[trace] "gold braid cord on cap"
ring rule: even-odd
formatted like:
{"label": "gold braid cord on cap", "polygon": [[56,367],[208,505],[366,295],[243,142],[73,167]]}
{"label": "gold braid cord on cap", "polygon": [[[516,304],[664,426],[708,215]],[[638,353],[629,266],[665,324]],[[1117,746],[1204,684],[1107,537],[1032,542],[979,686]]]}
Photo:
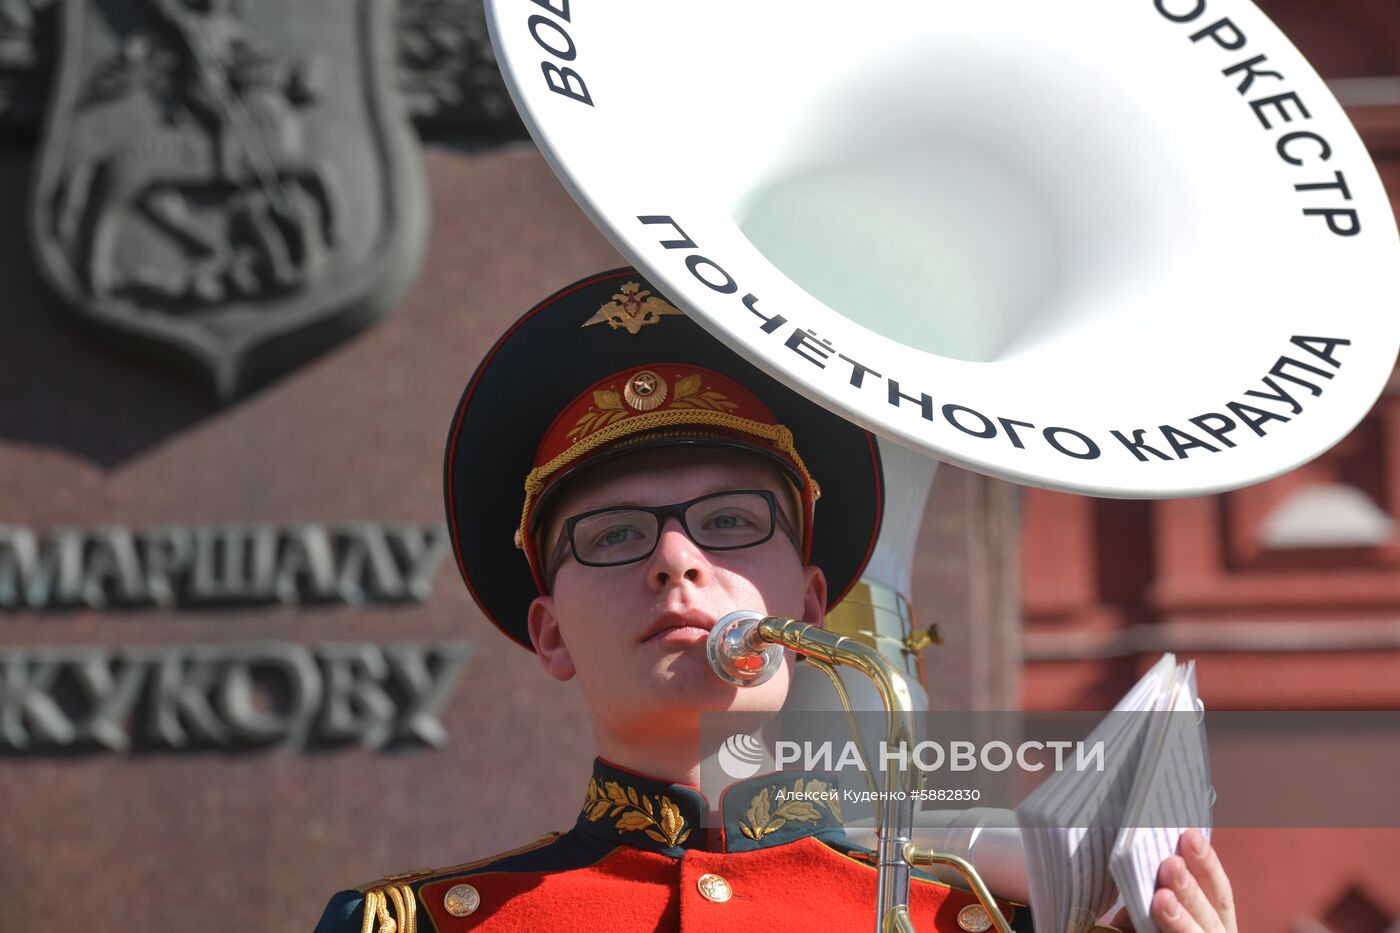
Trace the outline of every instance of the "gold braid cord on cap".
{"label": "gold braid cord on cap", "polygon": [[[361,933],[417,933],[416,918],[416,896],[408,884],[388,884],[365,892],[363,917]],[[393,907],[393,917],[389,910],[390,903]]]}
{"label": "gold braid cord on cap", "polygon": [[637,415],[615,423],[585,437],[544,464],[531,470],[524,482],[525,495],[520,527],[517,534],[517,545],[529,534],[529,522],[532,506],[549,477],[586,455],[628,436],[657,429],[680,426],[709,426],[747,434],[768,441],[792,459],[806,484],[811,488],[814,499],[820,496],[819,488],[796,449],[790,429],[780,424],[769,424],[719,411],[688,409],[666,409]]}

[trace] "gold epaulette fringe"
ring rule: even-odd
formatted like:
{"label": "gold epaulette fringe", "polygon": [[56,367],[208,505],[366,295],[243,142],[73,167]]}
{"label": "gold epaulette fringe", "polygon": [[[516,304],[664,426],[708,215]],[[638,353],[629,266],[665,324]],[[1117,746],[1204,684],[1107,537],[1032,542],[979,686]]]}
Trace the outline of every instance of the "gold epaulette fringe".
{"label": "gold epaulette fringe", "polygon": [[[365,892],[365,898],[361,933],[417,933],[416,918],[416,896],[407,883],[385,885]],[[389,907],[392,903],[394,916],[390,916]]]}

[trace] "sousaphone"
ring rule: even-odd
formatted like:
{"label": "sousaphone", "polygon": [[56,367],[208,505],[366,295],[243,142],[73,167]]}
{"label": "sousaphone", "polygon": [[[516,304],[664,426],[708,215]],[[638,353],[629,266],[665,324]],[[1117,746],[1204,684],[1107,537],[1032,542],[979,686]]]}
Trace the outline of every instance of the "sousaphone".
{"label": "sousaphone", "polygon": [[[1400,241],[1391,207],[1367,150],[1327,86],[1273,23],[1248,0],[1006,0],[785,4],[717,0],[700,6],[642,1],[487,0],[488,20],[502,71],[529,130],[565,186],[609,239],[677,304],[756,366],[885,439],[919,454],[1014,482],[1095,496],[1157,498],[1217,493],[1273,478],[1327,451],[1363,418],[1392,374],[1400,332]],[[930,855],[902,845],[908,823],[888,822],[882,834],[879,926],[907,930],[907,860]],[[735,644],[780,643],[842,664],[880,665],[879,658],[838,658],[826,634],[776,620],[749,620]],[[908,556],[930,461],[900,455],[913,496],[881,538]],[[882,694],[918,686],[914,677],[885,669]],[[909,581],[896,560],[884,574],[897,591]]]}
{"label": "sousaphone", "polygon": [[1099,496],[1164,497],[1214,493],[1267,479],[1308,461],[1344,437],[1372,405],[1393,368],[1400,324],[1400,254],[1394,217],[1369,154],[1328,88],[1281,32],[1249,0],[1092,0],[1060,5],[1027,0],[799,5],[715,1],[702,7],[637,1],[491,0],[487,12],[503,73],[534,139],[570,192],[615,245],[693,317],[767,372],[878,434],[935,458],[1016,482]]}

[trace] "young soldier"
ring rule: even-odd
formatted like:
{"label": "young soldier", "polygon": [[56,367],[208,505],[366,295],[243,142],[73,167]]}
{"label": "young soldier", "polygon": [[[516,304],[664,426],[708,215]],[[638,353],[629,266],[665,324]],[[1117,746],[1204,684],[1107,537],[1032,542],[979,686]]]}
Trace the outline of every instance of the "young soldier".
{"label": "young soldier", "polygon": [[[550,677],[578,680],[599,753],[575,825],[515,851],[449,870],[392,878],[332,898],[317,933],[456,931],[861,930],[873,924],[877,874],[871,853],[846,840],[837,801],[776,806],[777,791],[829,789],[827,775],[787,771],[736,783],[713,802],[699,792],[701,713],[740,710],[777,712],[786,697],[792,660],[760,688],[733,688],[710,672],[705,637],[721,615],[742,608],[818,623],[860,575],[881,525],[882,479],[873,437],[761,375],[667,303],[632,269],[595,276],[568,287],[530,311],[491,351],[464,392],[449,438],[446,465],[447,508],[460,570],[480,608],[508,636],[536,652]],[[1156,904],[1162,929],[1176,933],[1234,930],[1227,883],[1210,848],[1166,863]],[[916,877],[909,897],[918,931],[986,931],[992,922],[971,895]],[[1030,930],[1029,910],[1002,903],[1016,930]]]}

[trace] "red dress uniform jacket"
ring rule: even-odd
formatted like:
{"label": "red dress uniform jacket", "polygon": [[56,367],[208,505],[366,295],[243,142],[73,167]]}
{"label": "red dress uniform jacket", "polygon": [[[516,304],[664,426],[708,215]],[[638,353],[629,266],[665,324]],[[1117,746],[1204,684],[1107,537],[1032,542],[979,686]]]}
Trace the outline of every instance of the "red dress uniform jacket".
{"label": "red dress uniform jacket", "polygon": [[[652,931],[703,933],[738,930],[864,933],[875,926],[876,871],[873,853],[848,841],[842,828],[839,790],[827,775],[784,771],[731,785],[721,799],[722,826],[707,830],[703,826],[711,808],[695,787],[667,783],[627,772],[598,760],[575,827],[511,852],[452,868],[388,878],[332,897],[315,933],[537,933],[590,933]],[[920,933],[979,932],[992,928],[973,895],[918,876],[911,889],[911,915]],[[1028,908],[1001,904],[1017,931],[1030,931]]]}

